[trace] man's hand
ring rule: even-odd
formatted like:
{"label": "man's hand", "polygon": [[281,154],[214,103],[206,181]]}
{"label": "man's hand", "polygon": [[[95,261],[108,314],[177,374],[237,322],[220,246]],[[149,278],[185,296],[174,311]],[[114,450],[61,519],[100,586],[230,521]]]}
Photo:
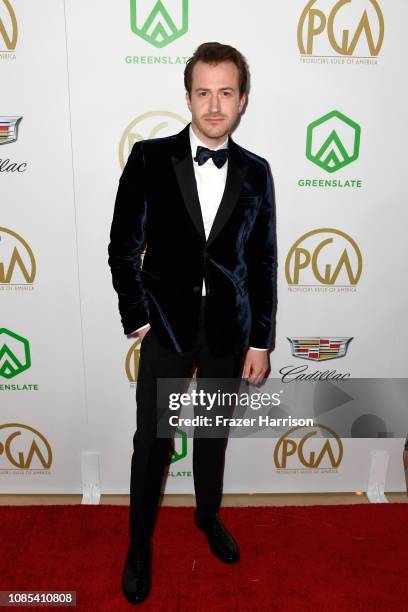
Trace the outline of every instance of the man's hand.
{"label": "man's hand", "polygon": [[248,349],[246,355],[242,374],[242,378],[253,384],[259,383],[266,375],[269,369],[269,356],[268,351],[263,351]]}

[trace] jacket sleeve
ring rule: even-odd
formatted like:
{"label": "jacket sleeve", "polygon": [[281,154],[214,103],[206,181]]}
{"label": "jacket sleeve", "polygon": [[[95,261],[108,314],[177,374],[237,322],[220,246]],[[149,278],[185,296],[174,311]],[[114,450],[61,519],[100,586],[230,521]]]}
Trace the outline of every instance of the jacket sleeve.
{"label": "jacket sleeve", "polygon": [[277,251],[276,228],[275,197],[273,180],[268,163],[264,159],[266,176],[265,189],[259,210],[253,228],[246,242],[246,258],[248,274],[248,289],[251,307],[252,317],[250,340],[250,346],[271,349],[275,348],[277,296]]}
{"label": "jacket sleeve", "polygon": [[142,284],[141,273],[142,254],[145,243],[145,231],[147,212],[147,206],[145,194],[145,168],[142,143],[138,141],[133,147],[119,182],[110,234],[110,242],[108,248],[109,257],[108,262],[111,270],[113,287],[118,294],[118,304],[125,335],[149,323],[149,311],[146,295]]}

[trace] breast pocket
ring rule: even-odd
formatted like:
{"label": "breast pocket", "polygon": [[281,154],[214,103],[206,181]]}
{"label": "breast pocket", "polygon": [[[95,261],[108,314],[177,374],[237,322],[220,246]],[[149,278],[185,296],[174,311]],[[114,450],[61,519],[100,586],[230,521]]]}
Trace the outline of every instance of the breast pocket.
{"label": "breast pocket", "polygon": [[240,196],[238,200],[238,206],[253,208],[258,206],[260,200],[260,196]]}

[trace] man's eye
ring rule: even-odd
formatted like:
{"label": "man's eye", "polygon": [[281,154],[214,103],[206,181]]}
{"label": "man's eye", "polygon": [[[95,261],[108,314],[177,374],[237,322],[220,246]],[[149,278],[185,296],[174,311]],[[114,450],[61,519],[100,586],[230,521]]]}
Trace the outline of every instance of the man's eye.
{"label": "man's eye", "polygon": [[200,91],[199,96],[203,97],[206,96],[207,92],[201,92]]}
{"label": "man's eye", "polygon": [[224,91],[223,94],[225,96],[230,96],[231,94],[232,93],[228,91]]}

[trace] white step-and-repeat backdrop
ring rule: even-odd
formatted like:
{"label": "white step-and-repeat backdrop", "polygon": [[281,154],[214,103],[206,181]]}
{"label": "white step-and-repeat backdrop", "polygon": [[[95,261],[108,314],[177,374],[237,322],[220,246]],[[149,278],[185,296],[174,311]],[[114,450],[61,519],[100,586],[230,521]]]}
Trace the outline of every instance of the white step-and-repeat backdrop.
{"label": "white step-and-repeat backdrop", "polygon": [[[234,136],[237,142],[269,160],[276,184],[279,261],[279,306],[276,350],[271,354],[271,376],[296,386],[296,375],[330,371],[356,378],[403,378],[407,376],[406,271],[407,188],[406,157],[408,92],[404,69],[408,6],[405,0],[258,0],[254,2],[177,0],[0,0],[0,479],[2,492],[82,492],[81,465],[89,453],[99,454],[102,493],[128,492],[135,410],[139,344],[123,335],[107,260],[107,248],[117,182],[134,141],[177,133],[190,120],[183,89],[183,72],[186,60],[201,42],[214,40],[234,45],[244,53],[251,67],[251,90],[248,108]],[[372,449],[387,449],[390,454],[386,490],[403,491],[402,438],[342,439],[334,432],[325,438],[294,438],[290,446],[277,439],[233,439],[229,442],[224,492],[337,491],[366,490]],[[191,441],[179,433],[167,483],[166,492],[192,492]],[[323,360],[327,343],[332,347],[330,364]],[[290,447],[291,453],[282,457],[282,449]]]}

